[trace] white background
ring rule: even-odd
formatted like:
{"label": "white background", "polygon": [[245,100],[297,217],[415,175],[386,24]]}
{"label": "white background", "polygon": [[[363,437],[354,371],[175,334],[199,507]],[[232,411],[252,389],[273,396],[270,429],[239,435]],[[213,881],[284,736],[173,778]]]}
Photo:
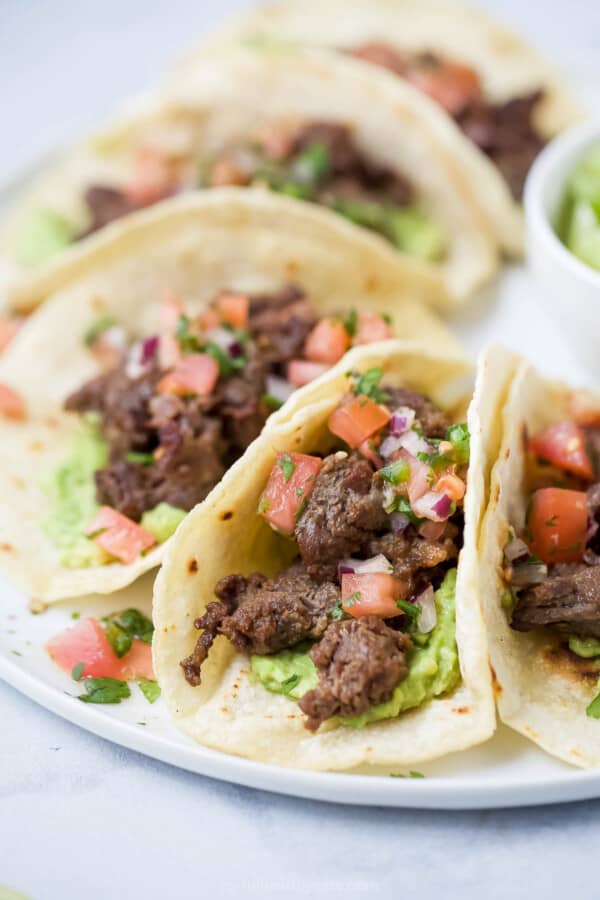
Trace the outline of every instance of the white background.
{"label": "white background", "polygon": [[[289,799],[228,785],[182,772],[104,742],[56,718],[4,685],[0,685],[0,881],[38,900],[68,900],[241,897],[400,897],[527,898],[597,893],[596,860],[600,845],[600,803],[592,802],[530,810],[470,813],[440,813],[340,807]],[[119,99],[154,82],[180,51],[221,16],[242,3],[140,0],[0,0],[0,180],[108,115]],[[496,0],[485,4],[519,28],[558,61],[592,102],[600,81],[600,5],[594,0]],[[473,351],[484,336],[506,337],[515,348],[529,351],[547,370],[577,378],[585,376],[551,324],[540,320],[539,330],[518,326],[524,307],[528,323],[535,321],[534,291],[518,272],[504,284],[501,303],[486,303],[484,325],[472,311],[459,327]]]}

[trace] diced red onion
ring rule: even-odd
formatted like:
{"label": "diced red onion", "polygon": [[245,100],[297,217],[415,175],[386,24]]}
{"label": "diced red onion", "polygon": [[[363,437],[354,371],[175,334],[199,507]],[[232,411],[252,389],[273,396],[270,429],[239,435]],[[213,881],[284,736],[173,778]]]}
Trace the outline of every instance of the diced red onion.
{"label": "diced red onion", "polygon": [[410,523],[409,517],[404,513],[396,511],[390,515],[392,530],[395,534],[401,534],[406,530]]}
{"label": "diced red onion", "polygon": [[431,446],[426,440],[411,429],[410,429],[399,437],[400,446],[407,450],[411,455],[416,457],[419,452],[431,453],[433,448]]}
{"label": "diced red onion", "polygon": [[425,463],[412,456],[406,451],[402,450],[399,454],[400,458],[406,459],[410,467],[410,476],[407,487],[409,502],[413,505],[430,490],[431,482],[431,468]]}
{"label": "diced red onion", "polygon": [[521,557],[525,557],[529,555],[529,549],[526,543],[522,540],[518,538],[514,538],[504,547],[504,556],[509,562],[513,562]]}
{"label": "diced red onion", "polygon": [[235,342],[232,335],[232,332],[224,328],[218,327],[216,328],[209,329],[204,333],[204,337],[207,342],[214,343],[222,349],[228,352],[231,345]]}
{"label": "diced red onion", "polygon": [[148,364],[154,360],[158,352],[160,341],[159,335],[153,335],[143,340],[142,345],[141,360],[142,364]]}
{"label": "diced red onion", "polygon": [[269,375],[266,379],[266,390],[268,394],[283,403],[289,398],[294,391],[294,386],[290,384],[287,380],[277,376]]}
{"label": "diced red onion", "polygon": [[451,503],[450,499],[447,495],[438,493],[433,491],[428,491],[415,501],[411,503],[413,511],[418,517],[430,519],[435,522],[439,522],[447,520],[451,511]]}
{"label": "diced red onion", "polygon": [[546,579],[548,572],[546,564],[542,562],[527,562],[520,565],[513,566],[511,582],[514,587],[524,587],[541,583]]}
{"label": "diced red onion", "polygon": [[234,341],[229,345],[227,349],[230,356],[234,358],[239,357],[243,355],[244,351],[243,345],[239,341]]}
{"label": "diced red onion", "polygon": [[389,425],[389,431],[391,436],[399,436],[411,428],[415,418],[415,411],[409,407],[403,406],[395,410],[392,415]]}
{"label": "diced red onion", "polygon": [[418,531],[419,535],[430,541],[437,541],[441,537],[445,530],[446,526],[446,521],[438,522],[430,521],[428,520],[420,525]]}
{"label": "diced red onion", "polygon": [[419,631],[426,634],[431,632],[437,623],[437,612],[435,602],[434,591],[431,584],[413,601],[422,608],[421,609],[417,624]]}
{"label": "diced red onion", "polygon": [[159,350],[160,340],[158,336],[153,336],[136,342],[131,348],[128,355],[126,367],[126,372],[129,378],[135,379],[140,377],[148,372]]}
{"label": "diced red onion", "polygon": [[338,567],[338,574],[340,578],[342,574],[391,574],[394,568],[383,554],[379,554],[367,560],[361,560],[350,558],[345,559],[339,562]]}
{"label": "diced red onion", "polygon": [[379,451],[382,457],[386,458],[390,458],[394,453],[402,448],[402,439],[398,436],[389,436],[384,439],[379,448]]}

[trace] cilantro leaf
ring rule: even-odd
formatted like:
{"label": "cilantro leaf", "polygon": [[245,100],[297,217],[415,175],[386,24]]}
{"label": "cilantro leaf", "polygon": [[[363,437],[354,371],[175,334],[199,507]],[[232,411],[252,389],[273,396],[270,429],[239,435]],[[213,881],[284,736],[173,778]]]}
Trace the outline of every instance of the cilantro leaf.
{"label": "cilantro leaf", "polygon": [[410,618],[414,623],[418,620],[421,613],[421,607],[409,601],[401,600],[396,600],[397,607],[410,617]]}
{"label": "cilantro leaf", "polygon": [[79,695],[77,699],[83,702],[89,703],[106,704],[116,704],[130,697],[131,693],[128,684],[124,681],[112,678],[87,678],[82,682],[85,690],[85,694]]}
{"label": "cilantro leaf", "polygon": [[88,328],[84,334],[84,343],[88,346],[92,346],[99,338],[103,333],[116,325],[117,321],[113,315],[106,314],[97,318]]}
{"label": "cilantro leaf", "polygon": [[331,167],[331,160],[329,151],[326,145],[320,142],[312,142],[298,155],[294,161],[292,169],[292,177],[302,183],[307,182],[312,184],[327,176]]}
{"label": "cilantro leaf", "polygon": [[182,352],[188,354],[200,351],[200,345],[196,336],[191,333],[190,328],[190,320],[188,316],[184,314],[180,314],[177,321],[175,332],[175,336]]}
{"label": "cilantro leaf", "polygon": [[135,608],[129,608],[121,613],[118,621],[120,626],[125,632],[133,637],[137,637],[146,643],[151,644],[154,630],[152,621]]}
{"label": "cilantro leaf", "polygon": [[332,608],[330,612],[330,616],[333,621],[340,621],[345,618],[345,613],[341,605],[341,601],[337,601],[339,602]]}
{"label": "cilantro leaf", "polygon": [[297,673],[294,673],[281,683],[281,692],[284,694],[288,694],[298,685],[301,680],[301,676]]}
{"label": "cilantro leaf", "polygon": [[357,310],[355,308],[351,309],[343,323],[346,331],[349,337],[352,338],[356,335],[358,318]]}
{"label": "cilantro leaf", "polygon": [[228,354],[224,349],[214,342],[209,342],[204,345],[203,350],[214,358],[218,364],[220,375],[227,378],[235,372],[243,369],[246,364],[246,358],[242,355],[234,357]]}
{"label": "cilantro leaf", "polygon": [[278,456],[276,460],[276,464],[282,471],[286,483],[288,483],[294,472],[296,467],[289,453],[285,453]]}
{"label": "cilantro leaf", "polygon": [[125,631],[116,621],[111,620],[106,624],[105,633],[108,640],[117,657],[121,658],[131,649],[132,641],[132,636]]}
{"label": "cilantro leaf", "polygon": [[151,465],[154,461],[154,453],[149,453],[137,452],[133,451],[126,454],[126,461],[136,463],[140,463],[143,465]]}
{"label": "cilantro leaf", "polygon": [[344,602],[344,606],[349,607],[353,606],[360,601],[361,597],[361,593],[359,590],[348,596]]}
{"label": "cilantro leaf", "polygon": [[591,702],[586,709],[586,715],[591,718],[600,719],[600,694],[598,694]]}
{"label": "cilantro leaf", "polygon": [[379,403],[385,403],[390,399],[389,394],[379,388],[379,384],[383,375],[383,370],[379,367],[374,367],[357,377],[355,376],[354,390],[355,394],[368,397]]}
{"label": "cilantro leaf", "polygon": [[277,410],[283,405],[282,401],[272,395],[266,393],[261,396],[261,402],[270,409]]}
{"label": "cilantro leaf", "polygon": [[72,679],[77,682],[81,680],[82,674],[85,667],[85,663],[79,662],[72,668],[71,675]]}
{"label": "cilantro leaf", "polygon": [[460,424],[455,424],[449,427],[447,433],[447,438],[453,446],[456,461],[461,465],[468,463],[470,454],[470,437],[468,427],[465,422]]}
{"label": "cilantro leaf", "polygon": [[161,696],[161,689],[156,680],[143,678],[139,678],[137,683],[142,693],[148,702],[152,704]]}

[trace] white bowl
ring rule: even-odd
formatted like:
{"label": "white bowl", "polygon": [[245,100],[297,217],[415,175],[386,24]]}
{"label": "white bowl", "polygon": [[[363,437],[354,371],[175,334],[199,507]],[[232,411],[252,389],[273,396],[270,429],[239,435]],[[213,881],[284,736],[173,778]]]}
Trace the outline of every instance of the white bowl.
{"label": "white bowl", "polygon": [[559,239],[553,228],[564,194],[566,181],[576,164],[593,145],[600,145],[600,123],[596,121],[573,128],[550,143],[537,158],[527,178],[524,197],[528,264],[536,280],[538,300],[559,323],[574,352],[594,375],[600,375],[600,273],[576,258]]}

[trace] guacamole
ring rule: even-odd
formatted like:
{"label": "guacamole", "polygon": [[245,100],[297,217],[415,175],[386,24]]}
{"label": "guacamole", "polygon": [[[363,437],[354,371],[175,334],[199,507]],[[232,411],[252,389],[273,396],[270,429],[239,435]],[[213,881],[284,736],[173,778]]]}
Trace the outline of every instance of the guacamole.
{"label": "guacamole", "polygon": [[571,252],[583,262],[595,269],[600,270],[600,147],[594,147],[580,160],[569,177],[556,226],[558,236]]}
{"label": "guacamole", "polygon": [[[401,712],[419,706],[426,701],[453,689],[460,681],[460,674],[455,636],[455,606],[456,568],[448,572],[435,595],[437,614],[437,625],[426,637],[420,636],[409,658],[409,669],[407,677],[398,684],[391,699],[358,716],[340,719],[341,724],[356,727],[361,727],[371,722],[398,716]],[[298,699],[317,684],[317,671],[308,654],[308,646],[291,650],[286,650],[270,656],[253,655],[251,659],[251,670],[254,678],[268,690]]]}
{"label": "guacamole", "polygon": [[[97,513],[99,505],[96,499],[95,471],[105,466],[108,460],[108,449],[100,435],[96,423],[90,418],[83,429],[73,442],[70,454],[66,460],[53,471],[43,486],[52,503],[52,513],[43,524],[44,531],[59,550],[61,564],[67,568],[84,568],[102,565],[111,561],[111,557],[93,541],[85,536],[84,531]],[[157,543],[162,543],[169,538],[186,515],[185,511],[161,502],[155,508],[144,513],[139,524],[156,537]]]}
{"label": "guacamole", "polygon": [[17,255],[22,264],[33,267],[46,263],[74,241],[75,233],[72,224],[59,214],[47,209],[40,208],[29,211],[27,217],[22,221],[17,238]]}

